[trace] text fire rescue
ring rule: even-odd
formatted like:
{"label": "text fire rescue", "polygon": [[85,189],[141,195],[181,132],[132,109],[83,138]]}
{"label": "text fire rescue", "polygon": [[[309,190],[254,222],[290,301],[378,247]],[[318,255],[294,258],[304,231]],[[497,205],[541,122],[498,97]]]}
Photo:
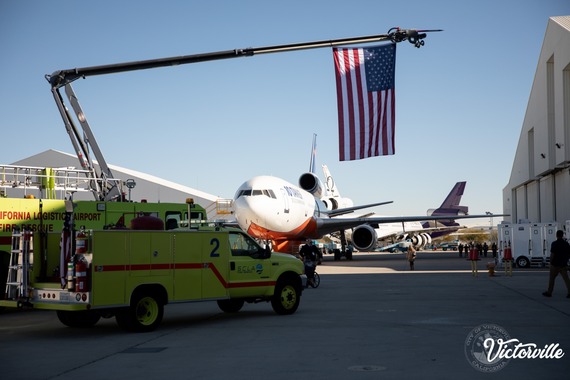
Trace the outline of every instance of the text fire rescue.
{"label": "text fire rescue", "polygon": [[[44,222],[55,221],[61,221],[65,220],[65,212],[39,212],[17,211],[0,211],[0,220],[9,221],[14,221],[14,223],[0,223],[0,232],[10,232],[16,228],[27,228],[33,231],[39,231],[39,226],[38,221],[43,220]],[[74,214],[74,221],[101,221],[101,213],[96,212],[90,213],[85,213],[79,212]],[[54,225],[48,223],[44,225],[44,230],[48,232],[54,232]],[[26,224],[26,221],[33,223]]]}

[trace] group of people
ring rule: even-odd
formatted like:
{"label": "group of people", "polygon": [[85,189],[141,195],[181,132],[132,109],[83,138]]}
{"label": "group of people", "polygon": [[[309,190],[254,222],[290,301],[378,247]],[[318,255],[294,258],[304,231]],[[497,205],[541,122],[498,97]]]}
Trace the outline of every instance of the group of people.
{"label": "group of people", "polygon": [[472,242],[464,244],[460,242],[458,246],[459,257],[463,257],[463,252],[465,252],[465,256],[468,257],[472,249],[476,249],[479,256],[482,255],[486,258],[488,256],[489,248],[491,249],[493,259],[497,257],[497,245],[494,241],[491,245],[491,248],[485,241],[483,244],[479,243],[476,244]]}
{"label": "group of people", "polygon": [[[541,293],[546,297],[551,297],[553,292],[555,280],[558,275],[562,277],[567,289],[567,298],[570,298],[570,279],[568,275],[570,255],[570,244],[564,238],[564,231],[558,230],[556,234],[557,240],[552,242],[550,252],[550,265],[548,287],[547,291]],[[302,246],[299,253],[305,265],[305,271],[308,281],[307,286],[313,282],[316,265],[323,256],[317,247],[310,241],[309,241]],[[472,243],[463,245],[461,242],[458,246],[460,258],[465,251],[466,257],[470,258],[470,253],[473,249],[477,250],[477,257],[482,253],[484,257],[487,257],[489,247],[486,242],[482,244],[476,244]],[[414,264],[416,257],[416,249],[410,244],[406,253],[406,258],[409,263],[410,270],[414,270]],[[497,258],[497,245],[493,241],[491,249],[493,257]]]}

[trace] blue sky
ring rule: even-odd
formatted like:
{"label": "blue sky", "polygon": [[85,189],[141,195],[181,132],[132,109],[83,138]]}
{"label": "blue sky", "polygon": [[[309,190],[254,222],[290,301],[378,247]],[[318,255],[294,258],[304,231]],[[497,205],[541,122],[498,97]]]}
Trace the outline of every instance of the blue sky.
{"label": "blue sky", "polygon": [[502,190],[508,180],[549,16],[570,15],[570,2],[565,0],[445,1],[253,1],[5,1],[0,4],[0,66],[2,77],[0,92],[1,163],[7,164],[50,149],[74,153],[44,76],[56,70],[235,49],[381,34],[393,27],[445,30],[428,36],[420,50],[405,42],[398,45],[396,67],[396,155],[349,162],[338,161],[337,111],[333,59],[330,47],[92,77],[74,82],[74,88],[108,163],[147,173],[229,199],[245,180],[260,174],[276,175],[296,184],[300,174],[308,170],[312,133],[318,134],[317,165],[328,164],[342,195],[353,199],[356,204],[390,200],[395,202],[375,210],[384,215],[419,215],[440,204],[456,181],[468,181],[462,204],[470,206],[470,213],[502,212]]}

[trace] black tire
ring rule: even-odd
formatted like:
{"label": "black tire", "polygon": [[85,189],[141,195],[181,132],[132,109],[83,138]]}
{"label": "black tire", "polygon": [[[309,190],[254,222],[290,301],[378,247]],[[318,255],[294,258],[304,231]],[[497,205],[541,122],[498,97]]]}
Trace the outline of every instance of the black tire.
{"label": "black tire", "polygon": [[236,313],[240,311],[244,304],[244,300],[242,299],[227,299],[225,300],[218,300],[217,302],[219,307],[223,312],[228,313]]}
{"label": "black tire", "polygon": [[517,267],[522,268],[529,268],[530,266],[530,261],[527,257],[523,256],[519,256],[516,260],[516,263]]}
{"label": "black tire", "polygon": [[314,272],[313,280],[311,285],[313,288],[317,288],[320,284],[320,277],[318,273],[316,272]]}
{"label": "black tire", "polygon": [[132,332],[150,332],[155,330],[162,321],[164,309],[164,305],[156,295],[152,293],[135,293],[132,298],[131,305],[130,307],[119,310],[116,314],[116,320],[118,325],[124,330]]}
{"label": "black tire", "polygon": [[57,316],[60,322],[65,325],[69,327],[76,328],[88,328],[93,326],[100,320],[101,316],[97,313],[93,311],[67,311],[57,310]]}
{"label": "black tire", "polygon": [[271,300],[272,307],[277,314],[286,315],[295,313],[300,303],[301,291],[300,281],[295,281],[292,276],[279,279],[275,287],[274,294]]}
{"label": "black tire", "polygon": [[334,251],[334,260],[337,261],[341,259],[341,254],[340,250],[336,249]]}

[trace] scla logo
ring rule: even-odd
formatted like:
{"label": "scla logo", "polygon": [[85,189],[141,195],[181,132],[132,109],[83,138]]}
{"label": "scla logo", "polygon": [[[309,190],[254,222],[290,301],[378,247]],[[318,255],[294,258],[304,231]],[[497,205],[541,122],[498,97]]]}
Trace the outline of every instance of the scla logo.
{"label": "scla logo", "polygon": [[247,273],[253,273],[255,270],[255,266],[251,265],[245,265],[241,266],[238,266],[237,269],[238,273],[246,274]]}
{"label": "scla logo", "polygon": [[261,264],[254,265],[248,265],[238,266],[237,269],[238,273],[246,274],[249,273],[254,273],[261,274],[263,271],[263,266],[262,264]]}

